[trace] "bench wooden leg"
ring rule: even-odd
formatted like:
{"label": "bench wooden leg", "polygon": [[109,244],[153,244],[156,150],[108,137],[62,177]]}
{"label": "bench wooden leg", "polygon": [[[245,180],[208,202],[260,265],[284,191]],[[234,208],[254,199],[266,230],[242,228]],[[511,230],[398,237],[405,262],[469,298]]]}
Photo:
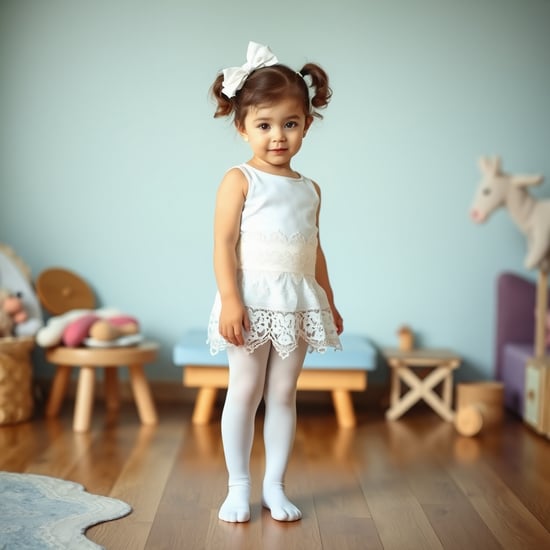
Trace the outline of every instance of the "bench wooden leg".
{"label": "bench wooden leg", "polygon": [[201,425],[208,424],[211,418],[217,394],[217,389],[210,387],[201,387],[198,392],[193,413],[192,420],[193,424]]}
{"label": "bench wooden leg", "polygon": [[153,425],[157,424],[158,420],[156,409],[151,393],[149,385],[144,373],[143,366],[139,364],[129,366],[131,384],[134,397],[141,422],[146,425]]}
{"label": "bench wooden leg", "polygon": [[84,432],[88,431],[90,427],[92,410],[94,397],[95,371],[93,367],[81,367],[79,375],[77,389],[73,422],[73,428],[75,432]]}
{"label": "bench wooden leg", "polygon": [[332,390],[332,398],[338,423],[340,427],[347,428],[356,427],[356,419],[352,400],[349,390]]}

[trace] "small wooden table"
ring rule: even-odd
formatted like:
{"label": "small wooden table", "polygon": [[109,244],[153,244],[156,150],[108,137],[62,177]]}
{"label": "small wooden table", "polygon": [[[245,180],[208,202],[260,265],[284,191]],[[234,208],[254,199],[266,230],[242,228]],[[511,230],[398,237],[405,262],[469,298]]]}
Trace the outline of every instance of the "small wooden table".
{"label": "small wooden table", "polygon": [[[414,349],[410,351],[403,351],[398,349],[386,348],[382,352],[391,369],[390,407],[386,413],[387,420],[394,420],[400,417],[416,403],[422,399],[437,413],[445,420],[451,422],[454,418],[452,407],[453,379],[453,370],[459,367],[462,359],[452,351],[444,349]],[[418,368],[428,368],[433,369],[425,378],[421,378],[413,370]],[[401,381],[410,387],[409,391],[401,396]],[[436,393],[435,388],[443,381],[441,396]]]}

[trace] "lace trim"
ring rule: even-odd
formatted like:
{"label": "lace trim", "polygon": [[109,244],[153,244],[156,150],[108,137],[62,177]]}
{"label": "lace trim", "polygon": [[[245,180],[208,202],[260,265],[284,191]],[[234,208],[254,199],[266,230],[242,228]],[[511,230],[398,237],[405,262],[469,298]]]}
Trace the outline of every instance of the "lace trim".
{"label": "lace trim", "polygon": [[241,234],[237,250],[239,267],[244,270],[260,270],[301,273],[313,275],[315,271],[317,244],[317,233],[312,234],[308,237],[300,233],[296,233],[289,236],[280,232],[266,233],[247,232]]}
{"label": "lace trim", "polygon": [[[251,327],[250,331],[246,336],[245,349],[250,353],[270,340],[281,358],[285,358],[296,349],[300,338],[306,341],[309,345],[309,351],[325,352],[329,347],[341,350],[342,348],[330,310],[314,310],[294,312],[286,312],[247,308]],[[209,324],[209,336],[210,352],[214,355],[230,346],[218,332],[218,319],[212,317]]]}

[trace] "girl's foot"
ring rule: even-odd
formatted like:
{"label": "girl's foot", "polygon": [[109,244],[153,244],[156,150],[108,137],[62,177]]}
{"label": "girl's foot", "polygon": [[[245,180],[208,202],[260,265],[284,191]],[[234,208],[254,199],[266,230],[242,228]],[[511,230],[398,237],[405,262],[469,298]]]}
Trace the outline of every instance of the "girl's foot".
{"label": "girl's foot", "polygon": [[272,483],[263,485],[263,506],[267,508],[271,511],[272,518],[276,520],[290,522],[299,520],[302,516],[301,512],[293,503],[289,501],[284,492],[282,483]]}
{"label": "girl's foot", "polygon": [[224,521],[233,523],[250,521],[250,506],[249,502],[250,496],[250,485],[235,485],[229,487],[227,496],[219,511],[218,518]]}

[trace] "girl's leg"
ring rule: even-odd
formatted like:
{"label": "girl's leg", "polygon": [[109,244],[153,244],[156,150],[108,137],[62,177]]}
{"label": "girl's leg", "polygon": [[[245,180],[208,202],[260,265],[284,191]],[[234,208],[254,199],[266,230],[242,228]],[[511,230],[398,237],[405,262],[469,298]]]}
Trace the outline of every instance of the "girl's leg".
{"label": "girl's leg", "polygon": [[294,441],[296,421],[296,385],[298,377],[301,371],[308,345],[301,339],[298,348],[286,358],[282,360],[273,347],[269,356],[264,396],[265,406],[264,439],[266,458],[266,470],[263,485],[263,505],[270,509],[273,518],[280,521],[295,521],[302,517],[300,510],[288,500],[284,492],[284,477]]}
{"label": "girl's leg", "polygon": [[227,351],[229,366],[229,383],[221,422],[222,438],[227,469],[229,476],[227,496],[219,511],[219,518],[228,522],[247,522],[250,518],[250,481],[249,464],[254,432],[254,422],[257,409],[262,397],[265,381],[266,367],[270,346],[268,342],[250,354],[242,347],[229,347]]}

